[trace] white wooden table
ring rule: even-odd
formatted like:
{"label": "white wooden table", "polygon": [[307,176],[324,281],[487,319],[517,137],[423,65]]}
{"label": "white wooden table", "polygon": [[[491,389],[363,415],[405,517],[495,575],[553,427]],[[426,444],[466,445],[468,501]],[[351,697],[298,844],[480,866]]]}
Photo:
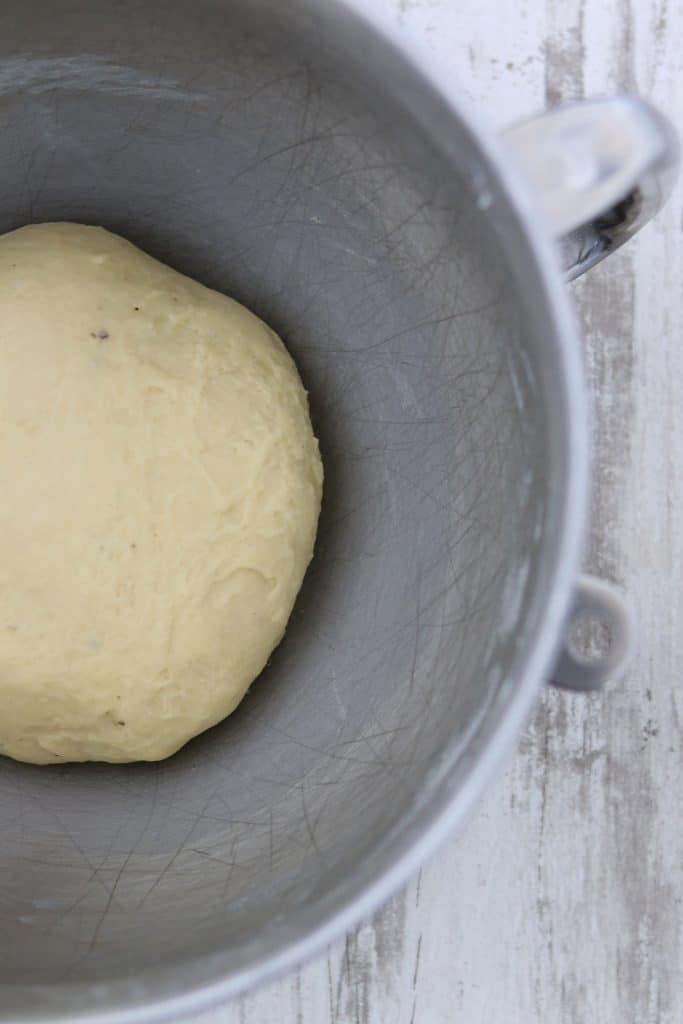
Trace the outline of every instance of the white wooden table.
{"label": "white wooden table", "polygon": [[[194,1018],[192,1024],[610,1024],[681,1024],[683,1020],[683,621],[683,526],[683,322],[682,191],[680,187],[658,223],[575,287],[586,341],[587,372],[594,397],[596,470],[588,568],[625,586],[633,598],[641,623],[640,655],[627,683],[598,697],[578,698],[548,691],[505,773],[489,791],[466,830],[452,840],[382,911],[314,962],[231,1005]],[[397,20],[404,23],[457,68],[464,89],[485,108],[497,126],[564,99],[628,89],[652,98],[683,126],[683,3],[675,0],[383,0]]]}

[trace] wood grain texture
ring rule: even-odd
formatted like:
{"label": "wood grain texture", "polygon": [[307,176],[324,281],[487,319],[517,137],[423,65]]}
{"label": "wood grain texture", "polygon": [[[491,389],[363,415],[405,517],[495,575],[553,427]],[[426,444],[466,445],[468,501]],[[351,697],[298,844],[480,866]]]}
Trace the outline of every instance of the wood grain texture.
{"label": "wood grain texture", "polygon": [[[635,669],[623,685],[597,697],[579,698],[548,691],[506,772],[489,791],[466,830],[448,844],[386,908],[319,959],[238,1002],[195,1018],[193,1024],[480,1024],[590,1024],[679,1024],[683,1019],[683,699],[679,685],[683,661],[682,600],[683,531],[677,517],[683,505],[683,265],[680,187],[660,221],[576,286],[594,414],[595,487],[586,568],[624,585],[633,598],[641,624],[640,654]],[[633,89],[657,101],[679,124],[683,123],[683,7],[672,0],[605,0],[520,0],[515,4],[468,0],[384,0],[394,17],[417,33],[457,69],[464,87],[498,125],[566,98]]]}

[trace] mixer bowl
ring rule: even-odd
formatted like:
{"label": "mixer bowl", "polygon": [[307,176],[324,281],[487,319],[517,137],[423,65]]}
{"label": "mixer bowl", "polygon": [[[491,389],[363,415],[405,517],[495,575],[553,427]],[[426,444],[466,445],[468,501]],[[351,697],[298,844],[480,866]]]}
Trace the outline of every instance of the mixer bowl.
{"label": "mixer bowl", "polygon": [[309,955],[387,896],[462,816],[516,735],[556,655],[575,579],[586,503],[587,455],[583,385],[574,329],[554,249],[513,162],[434,71],[346,3],[203,0],[5,1],[0,12],[0,231],[32,221],[69,220],[105,225],[181,271],[244,302],[282,335],[302,371],[325,464],[326,488],[317,549],[285,640],[237,713],[163,764],[33,767],[4,760],[0,766],[0,1020],[146,1020],[197,1010]]}

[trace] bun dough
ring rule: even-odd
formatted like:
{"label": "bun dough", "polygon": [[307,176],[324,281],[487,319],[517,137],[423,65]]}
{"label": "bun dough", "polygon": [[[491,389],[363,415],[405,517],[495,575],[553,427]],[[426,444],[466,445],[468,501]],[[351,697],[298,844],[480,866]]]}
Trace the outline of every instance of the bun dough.
{"label": "bun dough", "polygon": [[280,640],[312,554],[321,499],[322,469],[304,390],[293,362],[276,334],[240,304],[177,273],[106,230],[70,224],[29,225],[0,239],[0,753],[34,764],[92,760],[119,762],[162,759],[234,710]]}

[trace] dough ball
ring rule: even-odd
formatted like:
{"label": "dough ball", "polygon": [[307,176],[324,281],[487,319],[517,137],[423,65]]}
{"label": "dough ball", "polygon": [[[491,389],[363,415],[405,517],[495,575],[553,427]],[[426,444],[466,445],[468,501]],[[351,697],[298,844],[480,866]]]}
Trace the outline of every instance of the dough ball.
{"label": "dough ball", "polygon": [[304,390],[293,362],[275,333],[240,304],[177,273],[106,230],[70,224],[29,225],[0,239],[0,753],[34,764],[92,760],[116,762],[163,759],[234,710],[280,640],[312,554],[321,499],[322,469]]}

